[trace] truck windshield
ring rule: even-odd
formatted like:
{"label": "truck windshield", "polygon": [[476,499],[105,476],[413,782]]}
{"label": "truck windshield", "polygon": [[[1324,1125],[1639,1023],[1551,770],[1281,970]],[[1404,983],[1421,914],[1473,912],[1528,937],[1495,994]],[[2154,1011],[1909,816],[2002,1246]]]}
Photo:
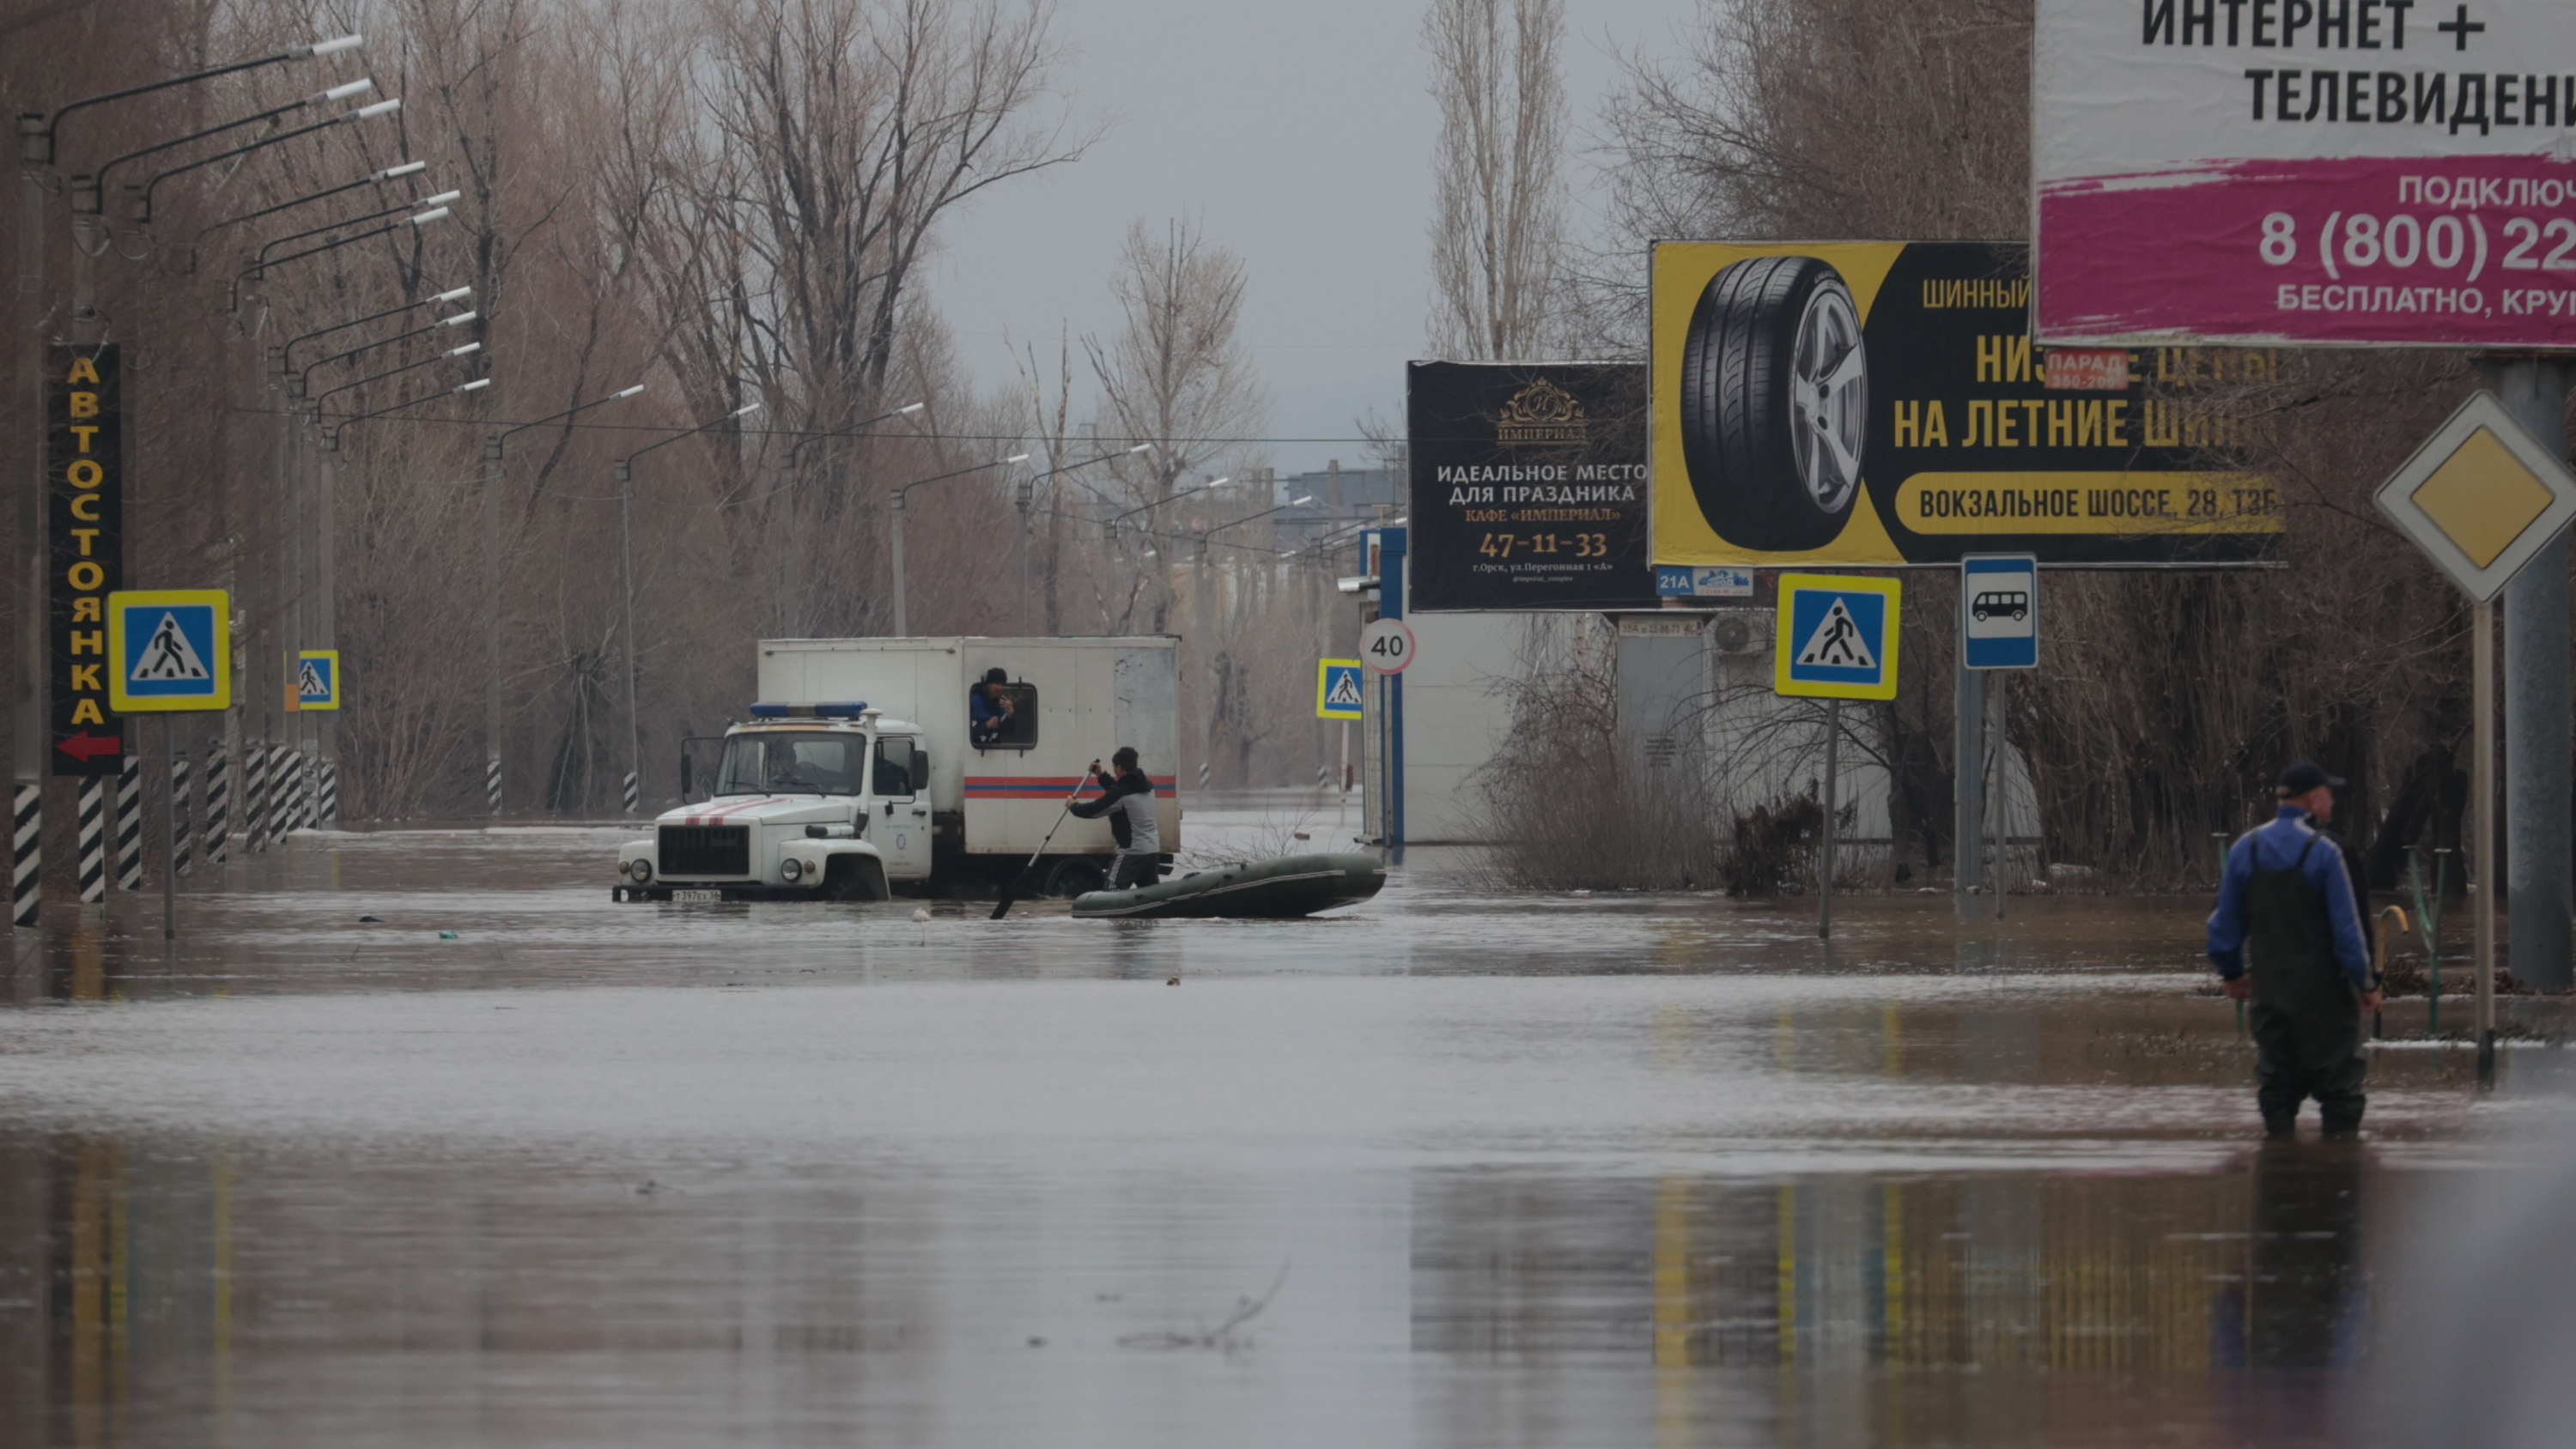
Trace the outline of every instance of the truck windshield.
{"label": "truck windshield", "polygon": [[717,795],[776,793],[857,794],[865,761],[865,737],[856,733],[823,732],[801,733],[765,731],[734,736],[727,741],[715,791]]}

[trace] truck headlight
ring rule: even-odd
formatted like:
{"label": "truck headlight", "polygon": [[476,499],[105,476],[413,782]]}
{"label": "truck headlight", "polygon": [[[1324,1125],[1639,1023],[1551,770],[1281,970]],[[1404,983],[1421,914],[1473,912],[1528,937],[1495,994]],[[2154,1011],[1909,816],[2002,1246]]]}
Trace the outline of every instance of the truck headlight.
{"label": "truck headlight", "polygon": [[630,863],[628,870],[633,879],[639,883],[649,881],[652,875],[652,865],[647,859],[637,858]]}
{"label": "truck headlight", "polygon": [[781,862],[781,872],[785,879],[791,883],[800,879],[803,873],[803,869],[799,861],[790,857]]}

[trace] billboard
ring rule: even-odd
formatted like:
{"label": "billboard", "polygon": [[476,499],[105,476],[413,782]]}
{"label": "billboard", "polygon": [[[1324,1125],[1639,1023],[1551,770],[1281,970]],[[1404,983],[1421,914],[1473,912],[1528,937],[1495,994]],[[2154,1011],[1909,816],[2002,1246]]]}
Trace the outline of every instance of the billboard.
{"label": "billboard", "polygon": [[1411,553],[1408,611],[1546,610],[1657,607],[1655,577],[1650,558],[1644,367],[1631,364],[1490,364],[1415,362],[1407,371]]}
{"label": "billboard", "polygon": [[2283,525],[2278,489],[2234,463],[2241,431],[2229,390],[2273,378],[2273,354],[2180,349],[2054,351],[2035,347],[2028,329],[2029,250],[2019,243],[1660,243],[1652,262],[1652,450],[1657,565],[1951,564],[1967,553],[2026,552],[2047,563],[2137,566],[2246,564],[2270,559]]}
{"label": "billboard", "polygon": [[2402,0],[2037,0],[2032,117],[2038,335],[2047,340],[2545,347],[2576,346],[2576,87],[2576,7],[2565,0],[2500,0],[2420,6]]}

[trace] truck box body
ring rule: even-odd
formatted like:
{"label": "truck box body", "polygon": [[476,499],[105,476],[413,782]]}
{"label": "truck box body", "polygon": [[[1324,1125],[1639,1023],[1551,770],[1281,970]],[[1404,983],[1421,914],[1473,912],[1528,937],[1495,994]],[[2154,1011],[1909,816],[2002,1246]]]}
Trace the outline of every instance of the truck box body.
{"label": "truck box body", "polygon": [[[1179,848],[1182,809],[1177,792],[1176,641],[1169,637],[1012,638],[946,637],[761,641],[759,648],[757,694],[764,700],[858,702],[919,726],[930,757],[929,787],[943,854],[1025,857],[1038,848],[1092,759],[1105,763],[1119,746],[1133,746],[1156,787],[1157,817],[1164,852]],[[1024,746],[976,748],[969,743],[969,688],[997,666],[1034,706],[1034,737]],[[1107,820],[1069,819],[1057,831],[1048,855],[1106,854],[1117,848]]]}

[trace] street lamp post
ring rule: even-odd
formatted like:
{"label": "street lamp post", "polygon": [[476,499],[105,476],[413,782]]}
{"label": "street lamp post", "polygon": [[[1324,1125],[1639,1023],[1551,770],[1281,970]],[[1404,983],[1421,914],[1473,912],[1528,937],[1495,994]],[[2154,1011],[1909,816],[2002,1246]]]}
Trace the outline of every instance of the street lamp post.
{"label": "street lamp post", "polygon": [[720,418],[662,439],[615,461],[613,470],[616,483],[620,540],[619,561],[624,647],[624,688],[628,746],[628,767],[622,783],[623,809],[629,815],[637,814],[640,796],[640,736],[637,695],[639,660],[634,620],[631,545],[631,464],[636,457],[758,411],[762,404],[753,401]]}
{"label": "street lamp post", "polygon": [[1028,631],[1029,543],[1035,484],[1052,477],[1118,458],[1152,450],[1156,445],[1149,441],[1121,450],[1116,450],[1054,468],[1027,478],[1017,486],[1015,501],[1020,517],[1018,557],[1018,627],[1024,636]]}
{"label": "street lamp post", "polygon": [[486,649],[485,737],[487,748],[487,795],[490,814],[501,814],[504,800],[504,766],[502,748],[501,659],[500,501],[505,441],[516,433],[562,421],[595,407],[644,393],[646,387],[639,383],[609,396],[578,405],[537,421],[521,424],[487,436],[484,453],[483,560]]}
{"label": "street lamp post", "polygon": [[[783,634],[794,636],[804,627],[802,562],[806,552],[803,541],[794,534],[793,521],[800,494],[790,492],[786,509],[790,522],[785,546],[779,550],[782,566],[782,591],[781,626]],[[926,410],[927,402],[917,402],[833,431],[808,435],[795,442],[788,450],[784,470],[789,478],[784,487],[792,491],[799,487],[798,460],[804,449],[816,443],[852,436],[873,425],[900,417],[914,415]]]}
{"label": "street lamp post", "polygon": [[[37,384],[26,393],[26,485],[17,491],[16,524],[19,665],[12,699],[14,800],[12,921],[19,926],[37,925],[42,867],[41,814],[53,814],[60,826],[71,797],[57,791],[53,810],[44,810],[46,652],[43,632],[47,611],[44,516],[45,484],[42,396],[44,328],[29,330],[30,376]],[[36,316],[48,317],[44,240],[47,197],[61,188],[54,169],[63,122],[74,113],[144,95],[286,62],[330,55],[357,48],[362,38],[351,35],[299,45],[254,59],[217,66],[67,103],[51,113],[27,112],[17,118],[20,170],[20,291],[30,296]]]}
{"label": "street lamp post", "polygon": [[894,637],[905,637],[908,633],[904,541],[908,493],[912,488],[1026,461],[1029,455],[1024,453],[914,481],[890,491],[891,521],[891,562],[893,578]]}

